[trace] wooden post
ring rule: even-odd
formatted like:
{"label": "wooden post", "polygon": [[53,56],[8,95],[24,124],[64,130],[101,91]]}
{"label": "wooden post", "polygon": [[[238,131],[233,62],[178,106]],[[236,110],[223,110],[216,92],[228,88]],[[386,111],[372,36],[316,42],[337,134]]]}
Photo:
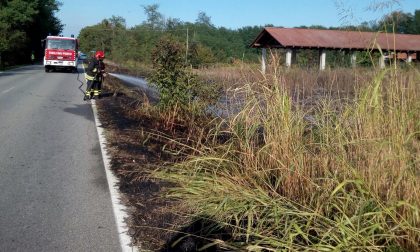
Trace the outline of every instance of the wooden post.
{"label": "wooden post", "polygon": [[262,52],[261,67],[261,71],[264,75],[266,72],[266,48],[262,48]]}

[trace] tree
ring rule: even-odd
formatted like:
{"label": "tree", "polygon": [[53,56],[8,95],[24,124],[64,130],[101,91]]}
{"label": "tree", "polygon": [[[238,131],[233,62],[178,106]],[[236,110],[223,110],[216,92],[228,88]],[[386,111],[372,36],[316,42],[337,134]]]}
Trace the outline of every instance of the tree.
{"label": "tree", "polygon": [[171,30],[173,30],[183,25],[183,23],[180,19],[176,18],[168,18],[166,22],[166,29],[170,31]]}
{"label": "tree", "polygon": [[384,30],[388,32],[391,32],[407,34],[411,33],[411,29],[413,20],[413,15],[410,13],[405,13],[401,11],[394,11],[389,14],[384,16],[380,22],[378,24],[379,28]]}
{"label": "tree", "polygon": [[125,29],[126,27],[126,21],[123,17],[119,16],[115,16],[113,15],[112,17],[108,19],[108,21],[113,29]]}
{"label": "tree", "polygon": [[38,59],[43,57],[43,49],[40,44],[41,40],[46,38],[46,36],[51,35],[59,35],[63,29],[63,25],[59,19],[55,16],[62,3],[55,0],[42,0],[34,1],[28,0],[28,2],[36,2],[37,15],[35,15],[34,19],[27,31],[27,34],[30,39],[29,43],[29,47],[27,53],[30,54],[33,50]]}
{"label": "tree", "polygon": [[205,12],[201,11],[198,14],[198,16],[196,20],[196,24],[199,24],[209,26],[213,26],[211,22],[211,17],[206,14]]}
{"label": "tree", "polygon": [[215,58],[211,49],[199,43],[195,42],[194,42],[190,44],[189,56],[189,60],[188,62],[193,66],[191,67],[197,68],[204,65],[208,65],[216,62],[216,58]]}
{"label": "tree", "polygon": [[58,34],[63,29],[60,21],[54,16],[60,5],[56,0],[2,0],[0,3],[0,61],[1,66],[6,60],[10,64],[23,63],[29,61],[31,52],[32,51],[36,52],[38,59],[42,51],[40,40],[44,38],[50,33]]}
{"label": "tree", "polygon": [[80,31],[79,37],[80,41],[80,46],[81,50],[87,52],[99,50],[103,50],[107,53],[111,53],[111,47],[113,34],[113,30],[111,22],[107,19],[103,19],[99,24],[93,26],[89,26],[84,28]]}
{"label": "tree", "polygon": [[170,109],[172,108],[179,107],[185,109],[189,106],[188,105],[193,99],[195,95],[193,92],[197,86],[196,76],[187,71],[184,65],[184,60],[183,55],[184,49],[182,45],[172,37],[163,37],[157,44],[153,52],[152,57],[154,72],[149,79],[149,82],[155,84],[160,94],[160,99],[159,103],[161,107]]}
{"label": "tree", "polygon": [[112,54],[114,50],[118,50],[119,46],[120,45],[124,44],[122,40],[124,40],[126,35],[126,22],[124,18],[119,16],[113,16],[110,18],[102,20],[99,24],[91,26],[86,27],[81,30],[79,35],[80,47],[82,51],[89,52],[99,50],[103,50],[107,55]]}
{"label": "tree", "polygon": [[411,33],[416,34],[420,34],[420,10],[415,10],[413,19],[411,29]]}
{"label": "tree", "polygon": [[30,23],[33,19],[36,12],[34,3],[29,4],[22,0],[15,0],[11,1],[5,1],[1,3],[2,7],[0,10],[0,67],[3,67],[3,57],[6,52],[11,51],[15,49],[19,49],[24,46],[27,38],[25,31],[25,29]]}
{"label": "tree", "polygon": [[146,14],[147,18],[147,19],[145,22],[146,25],[153,29],[162,28],[164,27],[164,18],[162,14],[158,11],[159,7],[159,5],[157,4],[152,4],[154,5],[143,6],[145,14]]}

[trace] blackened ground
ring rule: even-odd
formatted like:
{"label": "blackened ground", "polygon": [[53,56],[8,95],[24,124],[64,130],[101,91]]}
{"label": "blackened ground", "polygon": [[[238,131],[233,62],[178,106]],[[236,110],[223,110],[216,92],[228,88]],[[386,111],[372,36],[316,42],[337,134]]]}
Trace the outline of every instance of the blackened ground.
{"label": "blackened ground", "polygon": [[[153,132],[160,132],[171,137],[177,138],[185,135],[188,129],[181,126],[175,129],[168,130],[161,118],[154,117],[143,109],[145,104],[149,102],[140,90],[129,89],[117,80],[109,76],[103,88],[103,98],[97,102],[100,119],[105,129],[109,152],[111,156],[111,167],[120,180],[119,187],[124,196],[124,200],[129,209],[129,231],[135,245],[140,246],[142,250],[159,251],[196,251],[214,239],[222,240],[228,238],[222,230],[212,230],[212,222],[204,222],[200,219],[192,219],[188,217],[188,210],[184,208],[182,201],[166,198],[166,192],[174,185],[151,177],[150,173],[157,168],[176,162],[180,157],[175,157],[161,149],[168,146],[168,140],[154,135]],[[211,246],[203,251],[219,251],[218,246]],[[213,232],[206,232],[206,229]]]}

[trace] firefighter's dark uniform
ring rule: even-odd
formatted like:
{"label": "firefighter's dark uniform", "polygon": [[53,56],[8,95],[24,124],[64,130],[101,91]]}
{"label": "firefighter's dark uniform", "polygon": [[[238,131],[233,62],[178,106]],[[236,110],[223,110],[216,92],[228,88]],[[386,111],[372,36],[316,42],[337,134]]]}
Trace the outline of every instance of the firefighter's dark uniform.
{"label": "firefighter's dark uniform", "polygon": [[86,70],[87,87],[86,90],[85,99],[96,98],[100,98],[101,94],[101,90],[103,78],[103,74],[105,70],[105,65],[102,60],[99,60],[95,58],[92,58],[89,63],[88,67]]}

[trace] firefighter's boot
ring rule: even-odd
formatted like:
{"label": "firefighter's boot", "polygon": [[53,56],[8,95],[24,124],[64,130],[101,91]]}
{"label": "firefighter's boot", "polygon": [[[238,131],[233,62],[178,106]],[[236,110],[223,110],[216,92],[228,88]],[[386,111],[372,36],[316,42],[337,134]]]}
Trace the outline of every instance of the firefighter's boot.
{"label": "firefighter's boot", "polygon": [[89,91],[91,90],[87,91],[86,90],[85,95],[83,99],[84,101],[92,99],[91,98],[91,91]]}
{"label": "firefighter's boot", "polygon": [[99,99],[99,90],[95,89],[93,93],[93,98],[95,99]]}

